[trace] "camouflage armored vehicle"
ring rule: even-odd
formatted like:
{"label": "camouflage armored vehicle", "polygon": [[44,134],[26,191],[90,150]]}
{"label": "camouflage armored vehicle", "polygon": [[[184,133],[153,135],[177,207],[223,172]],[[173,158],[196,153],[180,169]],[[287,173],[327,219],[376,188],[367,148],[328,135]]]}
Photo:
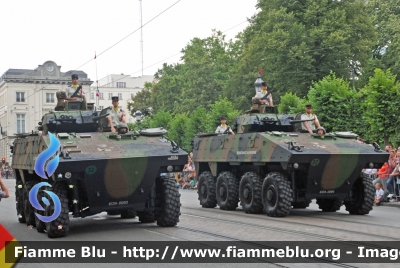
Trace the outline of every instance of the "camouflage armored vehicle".
{"label": "camouflage armored vehicle", "polygon": [[221,210],[236,210],[239,202],[246,213],[259,213],[266,212],[267,215],[281,217],[287,215],[291,208],[304,208],[308,207],[312,199],[316,199],[320,209],[326,212],[333,212],[339,210],[343,203],[350,214],[368,214],[372,209],[374,198],[374,188],[370,179],[361,173],[363,168],[378,168],[388,159],[388,154],[381,151],[378,145],[371,146],[358,142],[354,133],[348,132],[341,132],[326,134],[322,136],[315,134],[301,133],[301,115],[285,115],[275,113],[275,107],[265,106],[258,110],[253,104],[253,109],[235,119],[233,129],[237,135],[208,133],[198,134],[193,141],[193,157],[198,175],[198,195],[201,205],[206,208],[214,208],[218,204]]}
{"label": "camouflage armored vehicle", "polygon": [[[16,175],[16,205],[19,222],[36,227],[38,232],[47,232],[48,237],[59,237],[67,235],[69,231],[70,214],[82,218],[106,211],[110,215],[119,215],[123,218],[131,218],[138,216],[140,222],[155,222],[162,227],[175,226],[179,220],[180,210],[180,196],[174,179],[163,177],[159,174],[182,170],[187,161],[187,153],[164,137],[166,131],[161,128],[132,131],[123,134],[110,132],[106,117],[107,111],[84,110],[85,106],[81,102],[71,101],[65,103],[65,110],[50,112],[44,115],[40,123],[43,135],[36,133],[17,136],[12,147],[13,158],[12,165]],[[47,150],[55,150],[50,153],[44,170],[38,172],[38,155]],[[59,208],[60,215],[52,222],[43,222],[39,218],[54,215]],[[32,190],[37,184],[47,182],[49,187]],[[34,208],[31,201],[32,196],[37,199],[40,205]],[[60,208],[56,207],[57,196],[59,200]],[[58,142],[60,146],[55,148],[52,144]],[[59,160],[58,166],[53,164]]]}

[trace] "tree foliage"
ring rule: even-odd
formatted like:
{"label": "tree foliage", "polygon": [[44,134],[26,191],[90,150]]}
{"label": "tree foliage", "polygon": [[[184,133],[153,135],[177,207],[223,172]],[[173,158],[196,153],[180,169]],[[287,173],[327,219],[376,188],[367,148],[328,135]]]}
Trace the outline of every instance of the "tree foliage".
{"label": "tree foliage", "polygon": [[281,114],[295,114],[299,113],[304,112],[305,102],[304,104],[305,101],[297,96],[297,95],[290,92],[285,94],[285,95],[281,97],[280,103],[278,107]]}
{"label": "tree foliage", "polygon": [[347,130],[351,130],[352,126],[351,125],[352,118],[350,116],[352,107],[350,106],[350,102],[355,92],[350,89],[349,83],[345,81],[341,78],[337,78],[335,74],[332,73],[318,82],[314,82],[307,96],[309,101],[313,106],[313,111],[317,116],[322,126],[328,131]]}
{"label": "tree foliage", "polygon": [[375,140],[379,140],[383,138],[385,144],[388,144],[391,136],[396,136],[400,129],[398,122],[400,115],[398,101],[400,97],[400,85],[396,81],[396,76],[392,74],[389,69],[385,72],[380,69],[376,69],[373,77],[370,77],[369,82],[361,91],[364,101],[362,106],[364,123],[368,126],[369,130],[367,134],[368,138]]}

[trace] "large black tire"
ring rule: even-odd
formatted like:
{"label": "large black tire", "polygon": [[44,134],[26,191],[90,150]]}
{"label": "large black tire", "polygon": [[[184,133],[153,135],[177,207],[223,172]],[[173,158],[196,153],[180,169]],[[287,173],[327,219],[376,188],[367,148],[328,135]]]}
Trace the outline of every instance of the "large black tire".
{"label": "large black tire", "polygon": [[309,206],[311,202],[311,200],[307,199],[301,202],[292,202],[292,205],[293,209],[304,209],[308,207],[309,207]]}
{"label": "large black tire", "polygon": [[317,200],[316,202],[321,210],[324,212],[335,212],[338,210],[339,210],[343,203],[343,201],[336,199],[323,199],[317,198]]}
{"label": "large black tire", "polygon": [[136,211],[135,211],[132,209],[126,209],[128,210],[123,210],[120,212],[121,216],[121,218],[126,219],[131,219],[136,217],[137,215]]}
{"label": "large black tire", "polygon": [[232,172],[221,172],[217,179],[216,190],[216,194],[217,202],[221,210],[234,210],[238,207],[239,197],[239,183],[238,179],[234,176]]}
{"label": "large black tire", "polygon": [[374,192],[374,187],[372,183],[372,179],[367,176],[368,175],[361,174],[354,184],[352,188],[352,194],[353,200],[344,202],[346,209],[350,214],[359,215],[363,215],[368,214],[373,209],[375,190]]}
{"label": "large black tire", "polygon": [[163,177],[156,180],[156,202],[155,217],[157,221],[157,225],[164,227],[170,227],[174,226],[179,222],[180,210],[180,195],[179,190],[174,179]]}
{"label": "large black tire", "polygon": [[[36,228],[39,233],[44,233],[46,229],[46,226],[44,222],[42,222],[36,215],[34,216],[35,220]],[[44,209],[46,207],[44,203],[41,201],[44,196],[44,192],[40,189],[39,188],[38,199],[39,203],[41,204]],[[40,215],[44,215],[44,211],[40,211],[36,209],[34,209],[34,212],[39,214]]]}
{"label": "large black tire", "polygon": [[121,215],[121,211],[117,210],[113,210],[111,211],[107,211],[107,215],[111,216],[120,215]]}
{"label": "large black tire", "polygon": [[205,208],[215,208],[217,204],[216,193],[216,183],[215,179],[209,171],[204,171],[206,172],[201,173],[198,180],[198,200],[200,201],[200,205]]}
{"label": "large black tire", "polygon": [[283,217],[288,215],[291,207],[292,197],[292,190],[288,181],[284,175],[277,172],[273,172],[268,174],[263,183],[262,190],[262,198],[263,204],[265,208],[266,214],[273,217]]}
{"label": "large black tire", "polygon": [[35,219],[34,209],[29,200],[29,193],[31,189],[36,183],[35,181],[29,181],[25,183],[24,191],[23,192],[24,210],[25,220],[27,225],[30,226],[36,226]]}
{"label": "large black tire", "polygon": [[[48,189],[59,197],[61,204],[61,212],[57,219],[50,222],[45,223],[46,227],[47,234],[49,238],[54,238],[67,236],[69,231],[69,211],[67,191],[67,186],[63,183],[57,182],[52,185],[52,187]],[[53,214],[54,210],[54,201],[52,200],[50,201],[51,205],[46,208],[46,215],[49,216]]]}
{"label": "large black tire", "polygon": [[246,213],[263,213],[262,193],[262,181],[260,177],[256,173],[252,172],[247,172],[242,176],[239,187],[240,199],[241,205],[243,209]]}
{"label": "large black tire", "polygon": [[138,218],[141,223],[153,223],[155,221],[155,217],[154,212],[147,210],[145,211],[138,211],[137,214]]}
{"label": "large black tire", "polygon": [[21,181],[19,181],[16,186],[15,189],[16,206],[18,221],[21,223],[26,223],[25,215],[24,210],[24,201],[23,197],[24,193],[23,185]]}

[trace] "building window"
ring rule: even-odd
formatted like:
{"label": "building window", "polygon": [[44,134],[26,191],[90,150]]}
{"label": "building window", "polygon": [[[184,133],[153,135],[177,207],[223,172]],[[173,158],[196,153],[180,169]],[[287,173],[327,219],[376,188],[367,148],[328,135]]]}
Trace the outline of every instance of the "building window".
{"label": "building window", "polygon": [[103,110],[103,106],[99,106],[99,109],[102,110]]}
{"label": "building window", "polygon": [[111,100],[112,98],[112,93],[108,93],[108,99]]}
{"label": "building window", "polygon": [[17,114],[17,133],[25,133],[25,114]]}
{"label": "building window", "polygon": [[100,99],[104,99],[103,93],[100,93]]}
{"label": "building window", "polygon": [[118,93],[119,100],[122,100],[122,93]]}
{"label": "building window", "polygon": [[93,99],[94,99],[94,92],[91,92],[90,94],[90,98]]}
{"label": "building window", "polygon": [[16,102],[25,102],[25,93],[23,92],[16,92]]}
{"label": "building window", "polygon": [[126,82],[117,82],[117,88],[126,88]]}
{"label": "building window", "polygon": [[131,96],[131,98],[134,98],[136,94],[134,93],[132,93]]}
{"label": "building window", "polygon": [[52,93],[46,93],[46,103],[54,103],[55,101],[55,97],[54,95],[56,94]]}

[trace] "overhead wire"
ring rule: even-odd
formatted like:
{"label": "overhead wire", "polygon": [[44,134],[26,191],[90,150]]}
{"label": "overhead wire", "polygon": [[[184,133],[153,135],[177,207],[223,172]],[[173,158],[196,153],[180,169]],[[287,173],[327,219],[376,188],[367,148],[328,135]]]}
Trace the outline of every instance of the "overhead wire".
{"label": "overhead wire", "polygon": [[[57,79],[52,82],[54,83],[49,83],[37,90],[32,94],[28,95],[25,99],[26,100],[33,96],[37,93],[43,90],[56,82],[60,81],[65,77],[69,75],[74,71],[78,70],[79,69],[98,57],[102,55],[120,43],[125,40],[130,36],[138,31],[159,17],[181,1],[182,0],[178,0],[159,13],[140,27],[135,30],[112,45],[103,51],[96,55],[95,53],[95,58],[92,58],[74,69],[67,72],[63,75],[61,76]],[[36,112],[31,114],[27,117],[25,117],[25,120],[38,113],[41,112],[40,110]],[[9,127],[14,126],[17,124],[13,124],[6,126]]]}

